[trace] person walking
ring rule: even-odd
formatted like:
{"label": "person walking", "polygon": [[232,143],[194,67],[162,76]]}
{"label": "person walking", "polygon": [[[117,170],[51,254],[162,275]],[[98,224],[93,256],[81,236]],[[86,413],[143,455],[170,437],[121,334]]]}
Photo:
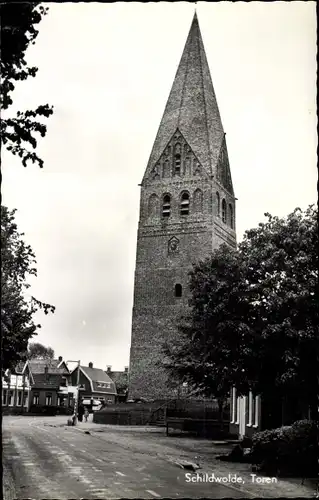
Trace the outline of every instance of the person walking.
{"label": "person walking", "polygon": [[86,423],[88,421],[89,413],[88,409],[85,405],[84,410],[84,417]]}

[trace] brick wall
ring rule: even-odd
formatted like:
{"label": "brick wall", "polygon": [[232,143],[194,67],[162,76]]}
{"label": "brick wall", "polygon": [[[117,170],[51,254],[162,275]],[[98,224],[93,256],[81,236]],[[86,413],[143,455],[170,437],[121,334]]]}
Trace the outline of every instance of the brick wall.
{"label": "brick wall", "polygon": [[[164,222],[160,218],[156,220],[152,219],[151,227],[145,213],[140,223],[138,234],[132,327],[132,339],[130,361],[129,397],[163,398],[172,397],[176,394],[169,386],[167,373],[159,364],[162,359],[161,346],[166,339],[174,338],[177,334],[177,326],[180,316],[188,312],[188,302],[190,295],[188,288],[189,278],[188,274],[194,263],[209,256],[214,248],[223,242],[236,246],[235,233],[218,218],[213,215],[214,186],[211,190],[211,198],[207,191],[204,199],[203,212],[196,218],[189,218],[178,222],[176,217]],[[178,238],[178,252],[171,254],[169,250],[169,242],[172,237]],[[178,283],[182,285],[183,294],[181,298],[175,297],[175,285]],[[174,191],[172,187],[170,191],[178,198],[180,187]],[[147,197],[144,192],[141,203],[145,203]],[[147,189],[148,193],[156,188]],[[200,182],[204,192],[205,186]]]}

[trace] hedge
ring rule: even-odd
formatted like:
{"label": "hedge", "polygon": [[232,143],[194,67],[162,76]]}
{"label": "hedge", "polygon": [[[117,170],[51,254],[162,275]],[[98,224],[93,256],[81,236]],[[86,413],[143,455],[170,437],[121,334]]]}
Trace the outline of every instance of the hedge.
{"label": "hedge", "polygon": [[285,426],[271,430],[267,430],[254,434],[252,438],[251,459],[253,463],[260,465],[262,471],[269,473],[274,473],[298,475],[305,477],[316,477],[318,470],[318,440],[319,426],[318,422],[307,420],[302,420],[296,422],[290,426]]}

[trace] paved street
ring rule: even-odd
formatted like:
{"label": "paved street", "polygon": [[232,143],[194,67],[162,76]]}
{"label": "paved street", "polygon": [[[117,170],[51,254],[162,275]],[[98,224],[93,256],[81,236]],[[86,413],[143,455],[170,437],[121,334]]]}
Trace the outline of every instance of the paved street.
{"label": "paved street", "polygon": [[[3,443],[4,465],[11,472],[15,489],[11,494],[11,498],[58,499],[83,498],[91,499],[106,498],[202,498],[270,497],[284,496],[282,490],[267,488],[261,491],[259,485],[245,489],[245,485],[221,484],[209,482],[187,482],[185,475],[189,472],[172,462],[183,455],[182,451],[166,446],[170,438],[150,432],[142,432],[137,436],[133,429],[134,438],[124,429],[118,427],[99,433],[96,424],[81,424],[76,428],[64,426],[67,417],[3,417]],[[224,475],[228,472],[235,473],[230,469],[215,469],[215,473]],[[90,435],[83,432],[89,429]],[[302,494],[296,489],[297,496]],[[6,498],[10,498],[8,492]]]}
{"label": "paved street", "polygon": [[186,483],[184,470],[167,461],[144,453],[132,452],[116,444],[100,439],[96,439],[73,428],[59,427],[49,427],[49,420],[56,425],[58,419],[46,419],[27,417],[6,417],[3,423],[3,443],[4,453],[12,470],[16,486],[17,499],[30,497],[39,499],[48,498],[121,498],[204,497],[219,498],[232,496],[241,497],[240,493],[223,485],[197,484]]}

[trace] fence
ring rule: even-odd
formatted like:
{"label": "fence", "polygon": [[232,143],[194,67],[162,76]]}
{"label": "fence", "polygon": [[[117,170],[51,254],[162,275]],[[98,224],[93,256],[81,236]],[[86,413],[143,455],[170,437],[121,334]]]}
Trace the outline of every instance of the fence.
{"label": "fence", "polygon": [[[161,419],[165,422],[167,418],[201,420],[215,420],[220,423],[221,421],[218,405],[216,400],[187,400],[177,399],[175,400],[166,400],[156,401],[152,403],[122,403],[106,407],[101,410],[94,413],[93,418],[93,422],[102,424],[123,425],[145,425],[150,424],[156,425]],[[229,408],[226,407],[222,417],[226,427],[229,423]]]}
{"label": "fence", "polygon": [[102,424],[121,425],[134,425],[138,426],[146,425],[150,417],[152,411],[152,407],[144,408],[134,408],[128,407],[123,409],[113,408],[104,408],[103,410],[95,412],[93,415],[93,422]]}

